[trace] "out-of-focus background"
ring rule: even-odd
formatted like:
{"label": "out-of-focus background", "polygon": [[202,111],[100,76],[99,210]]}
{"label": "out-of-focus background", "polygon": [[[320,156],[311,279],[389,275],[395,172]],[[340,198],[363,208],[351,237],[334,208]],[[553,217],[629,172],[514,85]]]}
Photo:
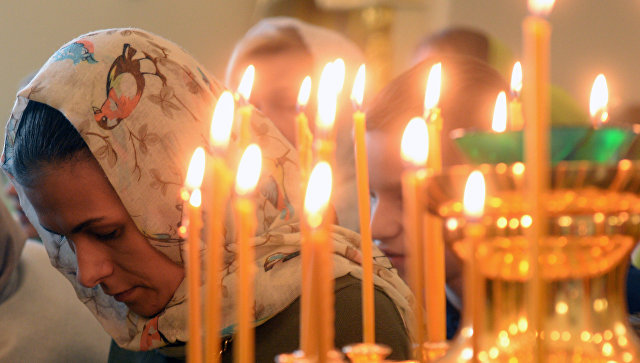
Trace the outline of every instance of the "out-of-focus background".
{"label": "out-of-focus background", "polygon": [[[281,14],[294,15],[341,30],[368,50],[369,56],[378,58],[377,75],[383,81],[407,68],[415,45],[422,37],[450,25],[466,25],[475,27],[501,39],[519,55],[521,47],[521,23],[526,14],[526,0],[199,0],[1,0],[0,5],[0,38],[3,50],[0,59],[0,127],[7,120],[20,79],[39,68],[57,48],[78,35],[94,30],[114,27],[135,26],[157,33],[178,43],[192,53],[216,76],[222,80],[226,63],[235,43],[248,28],[264,16]],[[608,80],[612,104],[640,101],[640,21],[640,1],[620,0],[557,0],[550,19],[553,26],[552,45],[552,80],[569,91],[587,111],[591,84],[598,73],[605,73]]]}

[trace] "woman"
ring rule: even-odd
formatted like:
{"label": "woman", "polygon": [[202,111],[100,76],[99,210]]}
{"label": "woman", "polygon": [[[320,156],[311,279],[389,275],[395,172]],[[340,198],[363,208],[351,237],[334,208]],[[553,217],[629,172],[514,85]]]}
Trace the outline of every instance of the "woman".
{"label": "woman", "polygon": [[[171,357],[184,358],[184,343],[188,341],[182,239],[177,232],[183,216],[179,193],[193,149],[207,143],[212,109],[222,89],[189,54],[171,42],[139,29],[113,29],[86,34],[72,41],[55,53],[18,97],[7,127],[2,166],[14,180],[25,211],[43,239],[53,265],[71,281],[78,295],[112,337],[110,361],[168,361]],[[298,180],[295,152],[269,120],[255,116],[253,140],[261,145],[265,165],[256,199],[259,220],[256,238],[255,312],[257,361],[272,362],[275,354],[298,349],[298,316],[296,302],[300,292],[300,259],[296,257],[300,248],[296,213],[282,213],[267,196],[282,192],[297,206]],[[351,260],[359,258],[357,234],[336,227],[334,235],[336,298],[337,346],[359,340],[359,320],[344,315],[357,311],[352,292],[359,291],[359,266]],[[397,359],[408,356],[405,323],[410,317],[406,288],[396,275],[379,266],[376,281],[380,340],[395,347]],[[229,336],[235,323],[235,267],[233,223],[226,221],[225,267],[223,280],[209,283],[224,290],[222,334]],[[226,160],[235,163],[239,154],[233,134]],[[228,338],[221,353],[224,362],[231,358]]]}
{"label": "woman", "polygon": [[[354,43],[335,31],[306,23],[294,18],[278,17],[264,19],[251,28],[237,44],[227,67],[226,84],[236,88],[247,66],[253,64],[256,68],[256,77],[251,94],[251,103],[273,121],[288,141],[295,145],[295,118],[298,112],[296,103],[299,89],[304,78],[309,75],[316,90],[324,66],[339,57],[345,61],[346,77],[338,106],[335,125],[337,141],[335,158],[341,162],[336,163],[334,197],[332,201],[336,209],[339,225],[355,231],[359,231],[359,224],[356,195],[355,166],[352,138],[352,106],[349,99],[350,88],[358,68],[365,61],[362,53]],[[309,118],[311,131],[315,130],[314,123],[316,112],[316,99],[313,92],[305,111]]]}
{"label": "woman", "polygon": [[[442,85],[439,105],[443,118],[442,143],[441,147],[443,166],[464,163],[464,157],[449,136],[452,130],[460,128],[489,129],[496,97],[499,92],[507,89],[507,84],[499,74],[485,63],[469,57],[455,56],[443,56],[436,58],[432,57],[418,64],[393,80],[371,101],[367,110],[367,138],[371,193],[373,200],[373,208],[371,224],[372,237],[403,277],[405,272],[404,234],[402,218],[402,201],[401,178],[403,167],[400,152],[400,141],[406,125],[410,119],[423,114],[425,87],[425,81],[433,64],[442,62]],[[448,247],[446,253],[446,268],[447,298],[458,310],[461,306],[462,278],[461,263]],[[458,315],[453,306],[448,306],[447,336],[451,338],[456,331]]]}

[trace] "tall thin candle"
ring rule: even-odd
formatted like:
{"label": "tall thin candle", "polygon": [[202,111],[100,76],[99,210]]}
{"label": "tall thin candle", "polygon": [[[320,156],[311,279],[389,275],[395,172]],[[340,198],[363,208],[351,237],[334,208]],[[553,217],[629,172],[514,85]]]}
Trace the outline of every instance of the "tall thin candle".
{"label": "tall thin candle", "polygon": [[409,122],[404,131],[401,144],[401,151],[402,157],[407,167],[402,176],[403,205],[405,240],[405,253],[408,257],[409,282],[415,297],[415,322],[414,320],[418,348],[415,355],[415,359],[423,361],[422,346],[425,339],[424,300],[425,292],[424,253],[424,233],[422,219],[422,210],[424,190],[427,176],[426,165],[429,152],[429,143],[428,128],[423,118],[416,117]]}
{"label": "tall thin candle", "polygon": [[237,318],[238,320],[234,355],[236,363],[251,363],[255,361],[254,344],[254,334],[253,323],[255,319],[254,314],[254,288],[253,279],[255,267],[254,248],[251,243],[254,237],[257,225],[255,205],[251,197],[259,178],[261,170],[261,150],[255,143],[247,147],[239,163],[235,189],[237,197],[234,203],[236,226],[237,259],[238,271]]}
{"label": "tall thin candle", "polygon": [[358,70],[352,91],[351,98],[356,109],[353,115],[356,171],[361,242],[363,277],[362,284],[363,318],[363,342],[368,343],[375,343],[375,311],[374,300],[373,265],[372,238],[370,224],[370,198],[367,155],[366,142],[365,138],[366,126],[365,114],[361,111],[365,86],[365,67],[363,63]]}
{"label": "tall thin candle", "polygon": [[312,171],[310,176],[304,204],[304,222],[309,227],[308,240],[302,242],[309,244],[309,249],[311,253],[312,274],[311,283],[302,287],[309,290],[313,306],[311,319],[314,321],[308,326],[313,330],[307,333],[309,340],[308,350],[304,354],[311,359],[322,363],[327,362],[327,354],[333,349],[334,333],[334,292],[333,269],[333,245],[330,238],[331,232],[331,221],[328,215],[328,205],[330,198],[332,186],[332,174],[330,165],[323,161],[317,164]]}
{"label": "tall thin candle", "polygon": [[[528,231],[531,283],[529,285],[529,327],[534,331],[540,331],[541,318],[540,285],[538,261],[539,251],[539,244],[546,234],[546,213],[543,203],[548,190],[549,176],[550,86],[550,40],[551,28],[545,17],[551,10],[554,4],[554,0],[529,0],[528,4],[531,15],[526,18],[523,23],[524,72],[523,77],[523,106],[525,114],[525,161],[527,165],[527,199],[531,209],[532,224]],[[539,360],[540,337],[538,334],[534,351],[534,361]]]}
{"label": "tall thin candle", "polygon": [[[442,223],[439,217],[427,213],[424,218],[426,227],[424,256],[427,267],[424,271],[425,276],[426,302],[426,319],[427,325],[426,340],[430,342],[442,342],[446,340],[446,318],[445,269],[444,244],[442,228]],[[440,96],[442,73],[442,66],[440,62],[431,67],[427,82],[424,105],[424,112],[429,134],[429,147],[427,167],[434,172],[440,172],[442,168],[442,162],[441,145],[443,121],[438,105]],[[419,208],[425,208],[420,204]]]}
{"label": "tall thin candle", "polygon": [[220,362],[219,348],[220,344],[221,308],[222,295],[221,290],[222,252],[224,248],[224,225],[226,213],[226,208],[232,181],[232,175],[223,157],[227,148],[234,116],[234,102],[232,94],[227,91],[222,93],[216,105],[212,119],[210,134],[210,142],[213,155],[207,158],[206,167],[206,174],[208,182],[205,191],[205,201],[207,233],[206,281],[208,287],[205,292],[205,362],[210,363],[216,363]]}
{"label": "tall thin candle", "polygon": [[189,233],[187,243],[187,268],[188,304],[189,340],[187,346],[187,358],[190,363],[198,363],[202,362],[202,326],[201,321],[202,317],[201,310],[201,269],[200,252],[202,221],[201,216],[201,194],[200,187],[204,173],[204,166],[205,160],[203,148],[197,148],[192,157],[188,170],[185,185],[186,190],[191,193],[189,199],[188,207],[189,221],[188,220]]}

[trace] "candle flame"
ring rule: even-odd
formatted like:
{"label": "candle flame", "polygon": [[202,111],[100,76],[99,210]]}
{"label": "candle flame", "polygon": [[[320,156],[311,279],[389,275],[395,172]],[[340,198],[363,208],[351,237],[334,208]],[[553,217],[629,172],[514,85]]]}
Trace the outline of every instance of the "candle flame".
{"label": "candle flame", "polygon": [[441,80],[442,67],[441,63],[436,63],[438,64],[433,65],[430,71],[427,82],[424,102],[424,106],[425,114],[431,109],[435,108],[439,101],[440,96]]}
{"label": "candle flame", "polygon": [[205,167],[205,155],[203,147],[198,147],[194,152],[189,165],[186,178],[185,185],[189,190],[197,189],[201,186],[204,175]]}
{"label": "candle flame", "polygon": [[200,189],[195,189],[191,194],[191,196],[189,200],[189,203],[194,207],[200,207],[202,198]]}
{"label": "candle flame", "polygon": [[260,147],[256,144],[250,144],[245,150],[239,163],[236,180],[236,193],[240,195],[245,195],[252,192],[255,188],[258,182],[260,176],[262,164],[262,155]]}
{"label": "candle flame", "polygon": [[429,148],[429,140],[428,129],[425,120],[420,117],[413,117],[407,125],[403,134],[401,145],[401,152],[403,160],[418,167],[425,166],[427,161]]}
{"label": "candle flame", "polygon": [[608,116],[607,108],[608,100],[608,89],[605,76],[603,74],[599,74],[596,78],[593,85],[590,97],[590,113],[595,122],[599,123],[607,121]]}
{"label": "candle flame", "polygon": [[351,95],[351,99],[354,104],[358,109],[361,108],[363,101],[365,85],[365,66],[363,63],[359,68],[353,86]]}
{"label": "candle flame", "polygon": [[507,121],[507,108],[506,93],[503,91],[498,94],[495,105],[492,124],[492,129],[496,132],[500,133],[506,131]]}
{"label": "candle flame", "polygon": [[249,65],[245,71],[238,87],[238,92],[245,102],[249,101],[251,93],[255,75],[255,68],[253,65]]}
{"label": "candle flame", "polygon": [[226,148],[229,140],[234,117],[234,98],[230,91],[224,91],[221,95],[217,102],[212,118],[212,121],[210,131],[210,143],[215,147]]}
{"label": "candle flame", "polygon": [[319,226],[322,222],[322,215],[328,205],[332,189],[332,173],[330,165],[326,162],[319,162],[313,169],[310,175],[304,202],[304,209],[307,216],[307,221],[310,227],[314,228]]}
{"label": "candle flame", "polygon": [[476,218],[481,218],[484,211],[485,195],[485,182],[482,172],[475,170],[469,176],[465,187],[463,203],[464,207],[464,212],[467,217]]}
{"label": "candle flame", "polygon": [[554,5],[555,0],[529,0],[528,5],[529,11],[533,14],[537,16],[547,16],[551,11]]}
{"label": "candle flame", "polygon": [[335,84],[335,90],[336,94],[340,93],[343,89],[346,70],[345,64],[342,58],[338,58],[333,61],[335,76],[334,80]]}
{"label": "candle flame", "polygon": [[518,60],[514,65],[513,67],[510,88],[512,93],[518,98],[522,89],[522,66],[521,64]]}
{"label": "candle flame", "polygon": [[337,98],[336,85],[336,72],[334,63],[331,62],[326,64],[322,72],[318,88],[318,116],[316,121],[317,127],[326,132],[330,131],[333,127],[335,119]]}
{"label": "candle flame", "polygon": [[310,96],[311,88],[311,80],[310,76],[306,76],[303,81],[300,88],[298,95],[297,101],[298,107],[302,108],[306,107],[307,104]]}

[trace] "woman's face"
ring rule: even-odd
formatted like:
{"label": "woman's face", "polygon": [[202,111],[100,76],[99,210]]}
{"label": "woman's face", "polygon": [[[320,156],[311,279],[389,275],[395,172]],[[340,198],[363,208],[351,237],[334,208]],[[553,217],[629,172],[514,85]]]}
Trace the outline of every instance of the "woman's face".
{"label": "woman's face", "polygon": [[25,188],[25,195],[34,206],[40,225],[50,232],[66,237],[77,258],[77,281],[88,289],[99,285],[105,293],[124,303],[135,313],[147,317],[157,314],[166,306],[184,277],[183,269],[153,247],[139,231],[95,159],[89,158],[44,167],[37,175],[37,185]]}

